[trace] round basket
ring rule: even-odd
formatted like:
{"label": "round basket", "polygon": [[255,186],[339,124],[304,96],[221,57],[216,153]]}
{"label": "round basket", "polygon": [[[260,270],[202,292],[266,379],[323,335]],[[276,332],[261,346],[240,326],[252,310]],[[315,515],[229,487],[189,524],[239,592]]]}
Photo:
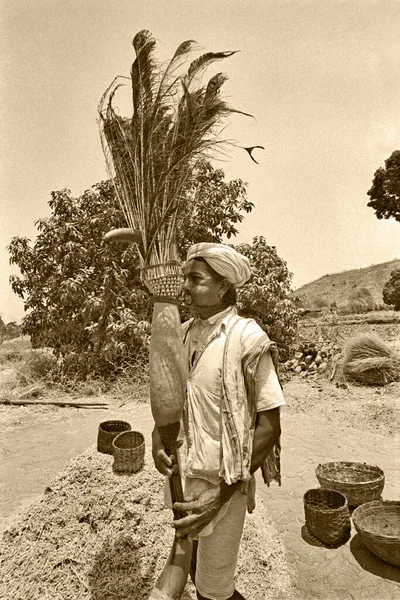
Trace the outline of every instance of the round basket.
{"label": "round basket", "polygon": [[144,437],[141,432],[133,431],[127,431],[116,436],[113,442],[113,457],[114,455],[113,472],[120,474],[131,474],[139,471],[144,466],[145,442]]}
{"label": "round basket", "polygon": [[320,488],[308,490],[303,496],[306,526],[311,535],[327,545],[336,545],[341,543],[348,539],[351,529],[349,510],[346,498],[343,494],[334,490]]}
{"label": "round basket", "polygon": [[388,563],[400,567],[400,501],[371,501],[364,504],[355,509],[352,515],[353,523],[363,542],[367,548],[379,558]]}
{"label": "round basket", "polygon": [[357,462],[331,462],[320,464],[316,469],[316,475],[321,487],[338,491],[344,494],[350,507],[355,507],[369,501],[380,499],[385,481],[384,472],[379,467]]}
{"label": "round basket", "polygon": [[131,430],[131,426],[128,422],[119,420],[111,420],[100,423],[98,431],[97,444],[97,450],[102,453],[107,454],[113,454],[112,443],[115,437],[122,432]]}

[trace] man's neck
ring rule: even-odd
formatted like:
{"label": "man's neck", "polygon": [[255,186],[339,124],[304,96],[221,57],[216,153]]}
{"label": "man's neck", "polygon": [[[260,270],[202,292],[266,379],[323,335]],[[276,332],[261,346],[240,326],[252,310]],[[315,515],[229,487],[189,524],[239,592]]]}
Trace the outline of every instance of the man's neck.
{"label": "man's neck", "polygon": [[225,311],[231,307],[221,306],[223,307],[220,306],[216,307],[207,307],[208,310],[201,311],[201,315],[199,312],[196,316],[203,321],[207,320],[216,315]]}

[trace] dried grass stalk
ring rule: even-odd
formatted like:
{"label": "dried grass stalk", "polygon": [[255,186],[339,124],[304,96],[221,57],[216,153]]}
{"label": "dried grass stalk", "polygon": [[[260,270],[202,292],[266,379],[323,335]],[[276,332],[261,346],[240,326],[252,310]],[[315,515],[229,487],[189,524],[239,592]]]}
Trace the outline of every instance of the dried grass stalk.
{"label": "dried grass stalk", "polygon": [[375,334],[359,334],[349,341],[344,350],[344,357],[342,365],[342,371],[344,376],[349,379],[356,381],[365,385],[385,385],[390,382],[398,380],[400,376],[400,357],[380,338]]}
{"label": "dried grass stalk", "polygon": [[[166,561],[173,534],[170,525],[170,512],[165,510],[161,501],[163,482],[153,465],[150,450],[146,454],[144,469],[132,476],[118,476],[113,473],[111,456],[98,453],[93,446],[71,462],[49,485],[41,498],[19,514],[9,519],[0,539],[0,599],[5,600],[42,600],[48,598],[54,600],[147,600],[157,575]],[[251,598],[264,598],[266,588],[270,598],[289,597],[291,590],[291,574],[288,568],[283,545],[266,514],[266,508],[260,505],[246,522],[238,567],[238,587],[249,592]],[[195,600],[194,587],[189,580],[181,600]]]}

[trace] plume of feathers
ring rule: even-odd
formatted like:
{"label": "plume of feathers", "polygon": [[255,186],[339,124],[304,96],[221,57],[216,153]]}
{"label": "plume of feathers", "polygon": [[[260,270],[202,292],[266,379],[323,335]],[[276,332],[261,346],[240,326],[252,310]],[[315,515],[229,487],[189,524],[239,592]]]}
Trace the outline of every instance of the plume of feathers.
{"label": "plume of feathers", "polygon": [[[151,266],[164,265],[178,260],[175,237],[176,225],[181,203],[185,201],[185,193],[191,183],[194,169],[198,161],[211,156],[211,152],[221,141],[218,136],[222,120],[232,113],[240,113],[229,106],[220,96],[220,91],[227,77],[221,73],[217,73],[203,86],[202,77],[210,64],[234,55],[234,51],[203,54],[190,62],[189,57],[195,49],[195,43],[192,39],[181,43],[170,60],[162,67],[155,58],[155,40],[148,30],[142,30],[132,39],[136,57],[131,68],[132,106],[132,116],[124,118],[119,115],[114,105],[115,92],[126,83],[120,78],[116,78],[103,95],[99,107],[99,124],[102,143],[110,176],[114,178],[117,194],[128,225],[142,232],[142,244],[139,249],[142,270]],[[189,66],[183,74],[179,72],[189,61]]]}

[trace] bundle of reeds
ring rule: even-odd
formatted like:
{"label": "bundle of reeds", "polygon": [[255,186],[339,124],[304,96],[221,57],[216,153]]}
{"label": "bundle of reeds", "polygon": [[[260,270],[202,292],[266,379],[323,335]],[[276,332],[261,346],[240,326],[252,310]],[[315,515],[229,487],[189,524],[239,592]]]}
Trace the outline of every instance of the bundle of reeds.
{"label": "bundle of reeds", "polygon": [[356,381],[365,385],[384,385],[400,378],[400,358],[378,335],[371,333],[364,333],[356,336],[350,340],[344,349],[344,356],[342,366],[343,375],[347,378]]}
{"label": "bundle of reeds", "polygon": [[176,224],[181,203],[185,201],[186,192],[192,181],[194,168],[198,160],[203,159],[221,142],[218,135],[222,117],[236,111],[220,98],[220,89],[227,77],[221,73],[214,75],[204,86],[200,78],[210,64],[231,56],[234,52],[205,53],[191,62],[184,74],[180,73],[196,44],[190,40],[181,44],[164,68],[155,58],[155,40],[147,30],[142,30],[132,39],[136,57],[131,70],[132,101],[133,107],[132,117],[125,118],[118,115],[114,105],[114,97],[123,80],[118,77],[106,91],[101,100],[99,108],[101,138],[110,175],[114,178],[117,193],[128,224],[133,229],[141,231],[142,239],[139,250],[143,279],[153,294],[174,296],[180,288],[180,265],[176,244]]}

